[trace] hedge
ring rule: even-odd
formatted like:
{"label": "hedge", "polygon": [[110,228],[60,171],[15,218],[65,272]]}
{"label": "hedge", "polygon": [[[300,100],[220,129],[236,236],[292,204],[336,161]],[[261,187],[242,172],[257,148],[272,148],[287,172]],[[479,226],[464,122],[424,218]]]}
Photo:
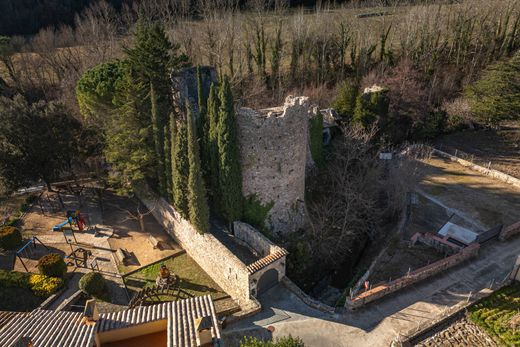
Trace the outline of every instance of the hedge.
{"label": "hedge", "polygon": [[50,277],[43,275],[36,274],[32,274],[29,278],[29,284],[32,291],[38,296],[43,297],[47,297],[53,294],[60,288],[64,286],[64,281],[62,278],[54,277]]}
{"label": "hedge", "polygon": [[43,275],[14,271],[0,270],[0,288],[20,288],[29,289],[36,295],[42,297],[47,297],[54,293],[65,284],[62,278],[50,277]]}
{"label": "hedge", "polygon": [[16,227],[12,226],[5,226],[0,229],[0,248],[9,250],[13,250],[20,246],[22,242],[22,236],[20,232]]}
{"label": "hedge", "polygon": [[105,288],[105,280],[101,274],[97,272],[91,272],[82,276],[79,282],[79,288],[85,293],[94,296],[98,296],[102,295]]}
{"label": "hedge", "polygon": [[67,270],[67,266],[64,261],[61,255],[55,253],[51,253],[46,255],[39,259],[38,264],[38,268],[40,273],[47,276],[52,277],[62,277],[66,274]]}
{"label": "hedge", "polygon": [[306,347],[302,340],[298,338],[293,338],[291,335],[279,338],[274,341],[266,341],[260,340],[254,337],[244,337],[240,343],[240,347]]}

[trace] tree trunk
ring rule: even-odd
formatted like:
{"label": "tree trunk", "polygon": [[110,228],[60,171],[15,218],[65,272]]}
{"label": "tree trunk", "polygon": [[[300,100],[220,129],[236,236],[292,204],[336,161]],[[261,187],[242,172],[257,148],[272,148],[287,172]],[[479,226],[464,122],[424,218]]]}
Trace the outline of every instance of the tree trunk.
{"label": "tree trunk", "polygon": [[54,192],[50,183],[48,180],[45,179],[43,180],[46,185],[47,188],[49,192]]}
{"label": "tree trunk", "polygon": [[145,228],[144,217],[145,216],[139,215],[139,220],[140,228],[142,232],[145,232]]}

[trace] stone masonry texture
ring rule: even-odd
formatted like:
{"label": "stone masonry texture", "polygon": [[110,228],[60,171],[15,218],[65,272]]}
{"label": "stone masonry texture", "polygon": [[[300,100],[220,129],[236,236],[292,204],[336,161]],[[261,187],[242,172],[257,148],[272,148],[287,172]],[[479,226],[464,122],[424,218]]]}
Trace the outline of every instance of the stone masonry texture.
{"label": "stone masonry texture", "polygon": [[296,231],[304,226],[305,220],[305,207],[304,203],[305,185],[305,174],[308,146],[308,121],[312,114],[308,98],[288,96],[283,106],[257,111],[247,108],[241,108],[237,110],[237,118],[241,155],[243,186],[244,197],[255,196],[264,205],[273,204],[265,222],[267,227],[278,234],[286,234]]}

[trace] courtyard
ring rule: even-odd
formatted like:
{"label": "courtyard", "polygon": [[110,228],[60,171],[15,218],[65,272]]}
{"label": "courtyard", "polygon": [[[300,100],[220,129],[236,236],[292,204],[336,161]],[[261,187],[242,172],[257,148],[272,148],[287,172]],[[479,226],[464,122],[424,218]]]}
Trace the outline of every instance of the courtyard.
{"label": "courtyard", "polygon": [[[158,260],[166,259],[165,264],[170,267],[173,273],[182,279],[182,288],[194,296],[202,295],[208,292],[216,299],[229,299],[228,295],[219,288],[203,270],[199,267],[158,223],[150,212],[139,205],[135,198],[123,197],[106,190],[100,195],[94,189],[84,188],[80,196],[62,189],[58,193],[44,191],[35,195],[39,197],[25,212],[17,226],[21,231],[26,248],[18,247],[19,253],[15,251],[2,251],[0,258],[0,268],[11,271],[38,273],[37,262],[45,254],[56,253],[63,257],[68,266],[66,278],[67,295],[78,289],[78,281],[82,274],[93,270],[101,273],[107,281],[109,294],[107,301],[116,305],[127,305],[134,294],[154,281],[159,272]],[[78,225],[71,226],[67,221],[67,211],[79,211],[85,222],[84,230],[79,230]],[[23,199],[17,198],[4,204],[3,210],[8,212],[17,210],[18,205]],[[43,301],[26,294],[27,309],[33,309]],[[123,278],[124,274],[140,269],[132,279],[128,291]],[[13,289],[6,289],[4,296],[13,294]],[[118,254],[125,254],[125,258],[121,259]],[[62,228],[55,229],[61,222]],[[143,218],[143,224],[138,219]]]}

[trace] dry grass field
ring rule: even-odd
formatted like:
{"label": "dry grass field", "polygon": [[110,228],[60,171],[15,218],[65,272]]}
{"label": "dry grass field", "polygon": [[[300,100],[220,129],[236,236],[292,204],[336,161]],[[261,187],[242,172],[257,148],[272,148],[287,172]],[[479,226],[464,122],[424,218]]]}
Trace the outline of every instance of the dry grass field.
{"label": "dry grass field", "polygon": [[457,132],[439,137],[435,142],[436,147],[444,151],[454,154],[456,149],[458,156],[474,161],[477,164],[488,167],[489,163],[491,168],[505,173],[515,177],[520,178],[520,122],[506,124],[499,130],[495,130],[489,129],[485,130]]}

